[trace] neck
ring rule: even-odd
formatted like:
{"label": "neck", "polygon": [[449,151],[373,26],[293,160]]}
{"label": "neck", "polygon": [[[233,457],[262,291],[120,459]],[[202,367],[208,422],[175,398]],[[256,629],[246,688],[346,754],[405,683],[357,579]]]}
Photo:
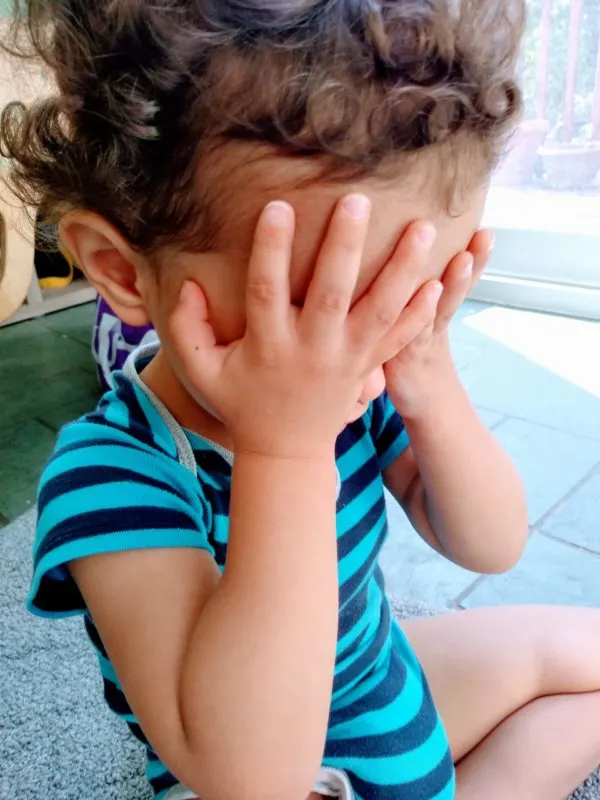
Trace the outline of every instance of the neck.
{"label": "neck", "polygon": [[233,449],[231,437],[225,425],[219,420],[214,417],[199,404],[193,398],[179,379],[161,349],[147,367],[141,372],[140,376],[149,389],[160,399],[181,426],[222,446],[229,450]]}

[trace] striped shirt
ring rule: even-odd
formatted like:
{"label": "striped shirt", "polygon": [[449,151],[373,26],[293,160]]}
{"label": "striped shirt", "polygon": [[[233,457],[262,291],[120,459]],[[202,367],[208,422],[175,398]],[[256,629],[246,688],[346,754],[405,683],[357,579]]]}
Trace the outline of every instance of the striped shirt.
{"label": "striped shirt", "polygon": [[[97,652],[107,705],[125,721],[147,750],[147,776],[159,800],[177,783],[152,749],[129,706],[87,607],[66,566],[70,561],[95,554],[147,548],[200,548],[209,552],[221,570],[226,563],[233,454],[178,425],[164,407],[140,381],[135,353],[124,372],[115,375],[115,388],[102,399],[96,411],[63,429],[41,480],[38,497],[39,519],[34,554],[34,572],[28,603],[31,612],[45,616],[83,615],[86,631]],[[453,768],[444,732],[419,665],[399,627],[392,621],[378,557],[388,531],[382,473],[408,446],[404,425],[384,392],[359,420],[347,426],[336,441],[336,460],[339,477],[337,524],[339,575],[339,618],[337,652],[328,735],[323,764],[347,772],[356,797],[363,800],[446,799],[453,797]]]}

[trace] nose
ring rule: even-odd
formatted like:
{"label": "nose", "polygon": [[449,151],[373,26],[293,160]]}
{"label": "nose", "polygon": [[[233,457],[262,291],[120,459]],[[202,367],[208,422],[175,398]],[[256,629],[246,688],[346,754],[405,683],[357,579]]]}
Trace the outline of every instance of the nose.
{"label": "nose", "polygon": [[367,405],[378,397],[383,391],[385,387],[385,377],[383,367],[380,366],[371,372],[364,384],[359,400],[361,404]]}

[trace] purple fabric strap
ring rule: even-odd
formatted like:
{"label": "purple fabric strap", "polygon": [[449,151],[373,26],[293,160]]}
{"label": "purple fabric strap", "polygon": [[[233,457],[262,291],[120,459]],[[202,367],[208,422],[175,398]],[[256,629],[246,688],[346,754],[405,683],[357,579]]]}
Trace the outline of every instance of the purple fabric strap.
{"label": "purple fabric strap", "polygon": [[129,354],[138,347],[158,340],[157,334],[151,326],[135,327],[122,322],[103,299],[99,297],[97,303],[97,308],[92,345],[92,350],[96,365],[100,383],[104,391],[113,387],[112,373],[121,370]]}

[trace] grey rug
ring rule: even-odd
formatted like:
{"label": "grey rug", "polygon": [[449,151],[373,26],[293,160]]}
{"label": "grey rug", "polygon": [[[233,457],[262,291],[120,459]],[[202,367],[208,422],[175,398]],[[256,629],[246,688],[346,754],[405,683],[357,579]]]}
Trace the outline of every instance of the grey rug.
{"label": "grey rug", "polygon": [[[28,589],[34,516],[31,512],[0,531],[0,800],[149,800],[150,796],[145,784],[143,754],[120,724],[104,706],[95,659],[78,620],[50,622],[33,618],[24,610],[23,601]],[[596,775],[575,793],[572,800],[600,800],[600,775]],[[396,609],[401,616],[432,614],[431,610],[418,604],[402,603]]]}

